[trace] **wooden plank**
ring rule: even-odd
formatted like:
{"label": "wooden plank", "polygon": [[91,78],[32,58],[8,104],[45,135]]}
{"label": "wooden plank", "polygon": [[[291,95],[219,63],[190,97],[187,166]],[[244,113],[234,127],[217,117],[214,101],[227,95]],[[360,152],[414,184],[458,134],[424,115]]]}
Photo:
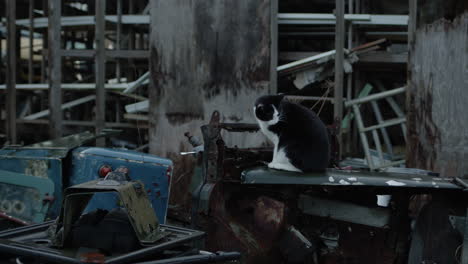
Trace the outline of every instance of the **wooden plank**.
{"label": "wooden plank", "polygon": [[62,105],[61,82],[62,77],[61,70],[61,58],[60,54],[61,44],[61,0],[49,0],[48,3],[49,14],[48,21],[49,25],[48,30],[48,39],[49,83],[50,87],[49,92],[50,126],[50,138],[58,138],[62,136],[62,111],[60,107]]}
{"label": "wooden plank", "polygon": [[16,26],[15,22],[16,18],[16,0],[7,0],[6,3],[7,37],[7,60],[6,75],[7,83],[6,106],[6,117],[7,139],[10,144],[16,144],[17,139],[16,136],[16,68],[16,55],[17,51],[16,34]]}
{"label": "wooden plank", "polygon": [[[106,0],[97,0],[95,13],[96,19],[95,34],[96,56],[95,60],[96,70],[95,77],[96,75],[96,133],[100,133],[104,129],[105,125],[105,81],[105,19],[104,21],[106,6]],[[95,143],[99,146],[104,146],[105,140],[101,139],[97,139]]]}
{"label": "wooden plank", "polygon": [[[334,95],[335,100],[334,109],[334,121],[337,124],[341,124],[343,113],[343,97],[344,79],[343,81],[344,73],[343,65],[344,59],[344,43],[345,39],[344,16],[344,0],[336,0],[336,5],[335,14],[336,18],[335,35],[335,51],[336,49],[335,60]],[[341,131],[338,131],[337,136],[338,143],[340,148],[339,154],[341,155],[342,139],[342,135]]]}

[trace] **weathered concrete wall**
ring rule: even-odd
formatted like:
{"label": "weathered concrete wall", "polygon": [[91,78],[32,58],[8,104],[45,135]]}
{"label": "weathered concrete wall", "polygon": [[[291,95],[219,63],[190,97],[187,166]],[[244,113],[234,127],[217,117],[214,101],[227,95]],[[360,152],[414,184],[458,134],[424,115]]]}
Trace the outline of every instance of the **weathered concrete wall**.
{"label": "weathered concrete wall", "polygon": [[[438,171],[444,176],[468,177],[468,9],[464,10],[452,20],[439,19],[429,24],[419,23],[414,36],[414,42],[410,46],[410,50],[408,82],[408,126],[409,142],[407,150],[407,160],[408,166]],[[419,22],[423,19],[427,21],[428,10],[418,10]]]}
{"label": "weathered concrete wall", "polygon": [[[192,157],[180,157],[178,152],[192,150],[187,141],[183,134],[188,131],[202,139],[199,126],[208,123],[214,109],[221,112],[221,122],[255,122],[252,111],[254,101],[258,96],[274,92],[276,60],[271,53],[271,46],[276,42],[272,36],[271,14],[276,6],[270,4],[276,0],[156,0],[151,2],[151,38],[150,42],[151,54],[150,62],[151,66],[150,114],[150,153],[173,159],[175,163],[173,183],[177,188],[172,190],[172,203],[180,204],[189,199],[186,195],[194,162]],[[266,140],[261,134],[230,134],[226,139],[227,144],[242,146],[257,146]]]}

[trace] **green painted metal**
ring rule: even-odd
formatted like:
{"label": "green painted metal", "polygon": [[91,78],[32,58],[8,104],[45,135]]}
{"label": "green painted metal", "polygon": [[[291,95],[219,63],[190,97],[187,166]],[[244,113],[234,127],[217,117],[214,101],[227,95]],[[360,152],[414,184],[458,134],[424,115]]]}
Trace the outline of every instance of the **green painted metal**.
{"label": "green painted metal", "polygon": [[314,185],[337,186],[351,186],[355,187],[366,186],[376,187],[399,188],[426,188],[439,189],[462,190],[462,188],[451,182],[451,179],[446,178],[432,177],[427,175],[400,173],[378,172],[337,170],[335,169],[330,169],[324,172],[302,173],[275,170],[264,167],[258,167],[243,171],[240,181],[244,184],[274,184],[297,185]]}
{"label": "green painted metal", "polygon": [[117,181],[108,179],[96,180],[80,184],[67,188],[65,191],[64,199],[61,212],[53,231],[53,244],[59,247],[63,247],[71,230],[73,223],[79,218],[91,199],[95,193],[114,192],[118,193],[122,205],[125,209],[127,213],[136,235],[141,244],[149,244],[153,243],[168,235],[160,229],[159,222],[147,196],[144,185],[141,181]]}

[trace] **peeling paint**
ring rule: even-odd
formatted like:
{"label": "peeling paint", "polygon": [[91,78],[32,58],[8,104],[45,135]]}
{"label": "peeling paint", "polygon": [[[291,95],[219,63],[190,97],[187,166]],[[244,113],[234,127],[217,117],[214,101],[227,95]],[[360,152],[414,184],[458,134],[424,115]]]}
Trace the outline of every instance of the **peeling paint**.
{"label": "peeling paint", "polygon": [[335,182],[334,178],[330,176],[329,178],[328,178],[330,182]]}
{"label": "peeling paint", "polygon": [[348,180],[351,181],[357,181],[357,178],[355,177],[349,177]]}

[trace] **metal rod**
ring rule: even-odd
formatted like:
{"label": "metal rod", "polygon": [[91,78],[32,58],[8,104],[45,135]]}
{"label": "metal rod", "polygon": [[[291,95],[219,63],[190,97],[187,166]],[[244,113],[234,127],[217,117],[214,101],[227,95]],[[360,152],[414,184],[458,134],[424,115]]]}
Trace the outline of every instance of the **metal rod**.
{"label": "metal rod", "polygon": [[380,163],[381,164],[385,163],[384,162],[383,154],[381,146],[381,144],[377,130],[373,130],[372,133],[373,138],[374,142],[378,155]]}
{"label": "metal rod", "polygon": [[360,132],[364,129],[364,125],[363,123],[361,114],[357,105],[352,105],[353,111],[355,115],[356,121],[356,123],[357,123],[363,149],[368,163],[369,168],[372,170],[374,169],[374,166],[370,152],[369,144],[366,136],[364,132]]}
{"label": "metal rod", "polygon": [[149,71],[148,71],[135,81],[130,83],[129,87],[122,92],[125,93],[130,93],[132,92],[142,85],[145,81],[149,79]]}
{"label": "metal rod", "polygon": [[[116,50],[119,50],[120,52],[121,46],[121,41],[122,21],[122,0],[117,0],[117,21]],[[118,83],[120,83],[121,79],[121,62],[118,58],[116,61],[116,78]]]}
{"label": "metal rod", "polygon": [[[395,98],[389,97],[384,98],[398,117],[405,117],[405,115],[404,113],[394,99]],[[405,141],[407,141],[406,128],[406,124],[402,122],[401,127],[402,131]],[[386,90],[385,89],[381,81],[376,81],[376,85],[378,89],[382,92]]]}
{"label": "metal rod", "polygon": [[356,104],[360,104],[376,100],[383,99],[383,98],[395,95],[402,93],[404,93],[406,89],[406,87],[402,87],[400,88],[399,88],[383,92],[370,95],[365,97],[359,98],[345,102],[345,107],[349,107]]}
{"label": "metal rod", "polygon": [[[95,83],[61,83],[60,87],[64,90],[93,90],[97,87]],[[46,90],[50,89],[49,84],[43,83],[36,83],[32,84],[17,84],[16,87],[17,90]],[[130,84],[133,84],[133,82],[131,83],[109,84],[105,84],[105,89],[116,90],[124,90],[128,88]],[[0,90],[2,90],[6,89],[7,85],[0,85]]]}
{"label": "metal rod", "polygon": [[[95,60],[96,68],[96,103],[96,133],[99,134],[104,129],[105,125],[105,20],[106,0],[96,0],[96,7],[95,14],[96,18],[95,33],[96,56]],[[102,139],[97,139],[96,142],[98,146],[104,146],[105,141]]]}
{"label": "metal rod", "polygon": [[49,96],[50,122],[50,138],[58,138],[62,136],[62,111],[60,107],[62,105],[61,84],[62,75],[61,72],[61,58],[60,54],[61,46],[61,0],[49,0],[49,15],[48,19],[49,23],[48,31],[49,31],[48,37],[49,77],[49,85],[50,83]]}
{"label": "metal rod", "polygon": [[[138,126],[136,124],[130,123],[123,123],[107,122],[106,125],[107,128],[124,128],[147,129],[148,125],[144,123],[139,123]],[[63,126],[78,126],[95,127],[95,122],[91,121],[87,121],[67,120],[63,120]],[[44,125],[48,125],[50,120],[44,119],[28,120],[18,119],[17,122],[20,123],[29,124]]]}
{"label": "metal rod", "polygon": [[17,139],[16,135],[16,66],[17,68],[16,61],[17,46],[16,39],[16,26],[15,22],[16,18],[16,0],[7,0],[6,3],[7,42],[7,50],[6,79],[7,83],[6,106],[6,118],[7,138],[10,144],[16,144]]}
{"label": "metal rod", "polygon": [[[387,149],[388,154],[392,157],[393,157],[393,148],[391,143],[390,138],[386,129],[387,128],[381,128],[380,131],[382,135],[384,142],[385,145]],[[381,112],[376,101],[372,101],[371,104],[372,107],[378,124],[380,124],[384,122]]]}
{"label": "metal rod", "polygon": [[[74,100],[61,105],[60,109],[62,110],[70,108],[84,103],[92,101],[96,99],[96,95],[90,95],[85,97]],[[23,120],[33,120],[50,115],[50,111],[51,110],[47,109],[42,111],[41,111],[24,117]]]}
{"label": "metal rod", "polygon": [[29,49],[28,68],[28,82],[31,83],[33,82],[33,52],[34,28],[34,20],[33,22],[34,16],[34,11],[33,13],[34,7],[34,0],[29,0],[29,18],[30,22],[29,31]]}
{"label": "metal rod", "polygon": [[[374,130],[391,126],[399,124],[403,122],[406,122],[406,118],[394,118],[396,119],[391,119],[384,122],[380,124],[364,128],[361,130],[359,131],[364,132],[365,132]],[[355,106],[354,104],[353,107]]]}
{"label": "metal rod", "polygon": [[[334,122],[340,125],[342,121],[343,113],[343,81],[344,71],[343,67],[344,57],[344,41],[345,37],[344,18],[344,0],[335,0],[336,5],[335,14],[336,18],[335,37],[335,48],[336,52],[335,57],[335,69],[334,84],[335,82],[334,95],[335,101],[334,108]],[[341,131],[338,131],[337,136],[337,140],[340,147],[339,154],[341,156],[342,140],[342,135]],[[341,160],[341,157],[337,158]]]}

